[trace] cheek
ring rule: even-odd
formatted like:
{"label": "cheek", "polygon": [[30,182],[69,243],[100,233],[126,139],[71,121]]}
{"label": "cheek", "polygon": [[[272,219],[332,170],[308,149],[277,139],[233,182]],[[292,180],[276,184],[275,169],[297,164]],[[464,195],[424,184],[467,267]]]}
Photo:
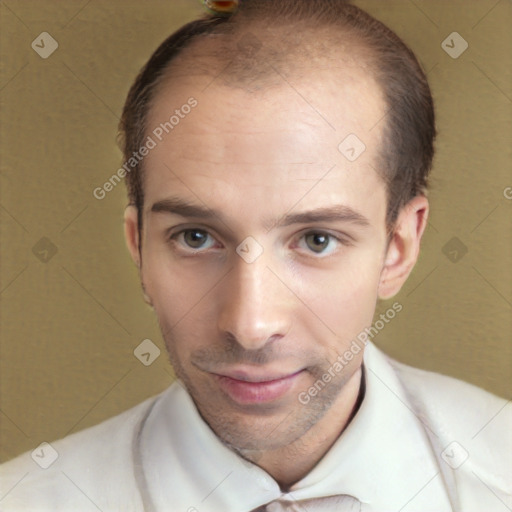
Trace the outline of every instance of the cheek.
{"label": "cheek", "polygon": [[153,278],[148,272],[148,277],[145,281],[146,290],[152,301],[156,312],[159,318],[165,318],[167,323],[174,325],[182,322],[186,317],[200,315],[204,319],[206,314],[205,307],[214,300],[212,288],[214,288],[215,283],[204,281],[195,273],[189,276],[184,271],[176,273],[159,274],[157,278]]}
{"label": "cheek", "polygon": [[336,267],[326,271],[310,273],[300,277],[301,298],[322,322],[316,322],[327,325],[330,331],[335,333],[339,343],[340,337],[345,343],[351,340],[371,323],[377,302],[380,271],[379,263],[374,256],[375,252],[362,253],[354,251],[353,255],[339,262]]}
{"label": "cheek", "polygon": [[212,307],[215,303],[216,286],[223,280],[223,271],[216,262],[205,262],[199,265],[196,261],[182,262],[177,262],[169,250],[148,243],[143,258],[142,280],[146,292],[151,300],[162,329],[175,339],[181,340],[184,334],[190,340],[197,338],[201,339],[205,337],[200,335],[199,330],[206,325],[214,325]]}

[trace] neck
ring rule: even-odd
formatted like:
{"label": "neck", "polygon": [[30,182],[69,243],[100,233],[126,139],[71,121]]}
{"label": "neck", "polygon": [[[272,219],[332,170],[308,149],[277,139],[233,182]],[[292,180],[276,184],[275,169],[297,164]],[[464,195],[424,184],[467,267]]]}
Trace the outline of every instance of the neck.
{"label": "neck", "polygon": [[364,394],[364,386],[363,371],[360,367],[345,385],[342,391],[324,416],[300,438],[288,445],[265,453],[259,456],[256,463],[276,480],[284,491],[303,478],[315,467],[336,441],[357,412]]}

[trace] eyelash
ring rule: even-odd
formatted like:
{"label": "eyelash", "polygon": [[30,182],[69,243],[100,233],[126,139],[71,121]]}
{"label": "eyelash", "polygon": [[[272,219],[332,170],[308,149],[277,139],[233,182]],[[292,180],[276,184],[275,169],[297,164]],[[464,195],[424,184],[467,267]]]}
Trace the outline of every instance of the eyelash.
{"label": "eyelash", "polygon": [[[329,246],[331,242],[335,242],[338,246],[343,245],[347,245],[341,238],[330,233],[325,231],[308,231],[301,234],[296,243],[294,243],[294,247],[298,245],[300,242],[305,241],[308,235],[316,235],[327,236],[329,240]],[[306,245],[304,249],[308,256],[318,259],[327,257],[335,252],[337,247],[329,251],[322,251],[318,253],[312,250],[308,250]]]}
{"label": "eyelash", "polygon": [[179,237],[183,236],[187,233],[194,232],[200,232],[205,234],[214,240],[216,239],[206,230],[199,228],[187,228],[169,236],[169,240],[174,244],[178,244],[187,252],[191,254],[198,254],[206,251],[203,249],[195,249],[191,247],[187,247],[186,244],[179,241]]}
{"label": "eyelash", "polygon": [[[194,232],[198,232],[206,234],[210,238],[215,241],[217,240],[206,230],[201,228],[186,228],[169,236],[169,241],[175,245],[179,245],[179,249],[191,256],[201,254],[206,252],[212,248],[205,249],[201,248],[195,249],[189,246],[183,241],[178,240],[187,233]],[[335,242],[339,245],[344,246],[348,246],[352,245],[351,241],[347,238],[337,236],[327,231],[321,230],[310,230],[301,232],[294,243],[293,248],[294,248],[309,235],[323,235],[328,237],[330,242]],[[316,259],[324,258],[332,254],[337,250],[335,249],[326,253],[322,252],[317,253],[311,250],[303,249],[307,254],[307,255]]]}

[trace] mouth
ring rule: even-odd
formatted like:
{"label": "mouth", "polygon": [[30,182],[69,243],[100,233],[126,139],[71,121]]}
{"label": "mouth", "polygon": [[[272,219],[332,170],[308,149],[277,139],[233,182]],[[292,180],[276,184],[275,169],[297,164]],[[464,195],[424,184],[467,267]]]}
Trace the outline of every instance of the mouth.
{"label": "mouth", "polygon": [[278,399],[289,392],[304,370],[304,369],[292,373],[276,375],[251,375],[241,372],[231,372],[228,374],[212,374],[222,391],[238,404],[248,404],[267,403]]}

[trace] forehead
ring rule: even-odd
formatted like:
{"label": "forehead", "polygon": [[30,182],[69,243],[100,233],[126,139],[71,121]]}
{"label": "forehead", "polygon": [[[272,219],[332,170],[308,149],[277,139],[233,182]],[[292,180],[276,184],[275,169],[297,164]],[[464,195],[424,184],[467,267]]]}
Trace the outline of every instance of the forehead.
{"label": "forehead", "polygon": [[[342,132],[352,127],[362,134],[375,125],[385,111],[383,93],[375,80],[375,59],[372,52],[350,35],[329,30],[320,33],[305,26],[297,35],[297,25],[275,28],[252,25],[233,34],[212,34],[198,39],[172,60],[156,90],[156,98],[149,113],[150,125],[157,124],[159,114],[176,107],[181,98],[192,95],[198,98],[202,107],[222,112],[226,117],[233,108],[243,113],[245,108],[252,107],[261,112],[270,111],[274,116],[295,110],[304,118],[311,117],[336,131]],[[255,54],[245,48],[247,41],[256,47]],[[260,120],[272,125],[268,117]]]}
{"label": "forehead", "polygon": [[[290,208],[299,196],[307,194],[306,202],[315,203],[327,200],[334,202],[356,202],[377,192],[385,198],[385,187],[375,171],[375,162],[380,147],[381,129],[378,122],[384,117],[385,109],[380,90],[367,70],[352,65],[338,70],[316,70],[306,78],[281,77],[280,86],[254,91],[227,86],[220,80],[201,75],[181,79],[161,89],[148,116],[148,136],[169,121],[170,116],[192,97],[198,104],[187,114],[181,113],[179,123],[161,138],[145,160],[145,188],[146,205],[179,192],[189,200],[202,196],[211,207],[227,208],[226,201],[228,197],[243,208],[243,199],[253,198],[254,202],[276,210]],[[360,156],[352,161],[353,154],[361,152]],[[308,192],[314,185],[315,193]]]}
{"label": "forehead", "polygon": [[[266,86],[261,86],[251,89],[251,84],[238,82],[225,71],[224,63],[209,59],[209,72],[199,65],[180,69],[180,65],[171,69],[171,73],[162,83],[148,113],[147,132],[169,120],[170,116],[191,97],[197,100],[198,106],[163,142],[180,141],[195,132],[200,134],[218,126],[219,135],[228,131],[255,134],[273,133],[277,130],[299,133],[308,127],[312,128],[317,136],[330,142],[352,133],[358,136],[372,150],[380,141],[381,121],[385,113],[385,101],[380,87],[376,84],[373,73],[363,58],[355,58],[356,54],[350,51],[329,62],[329,67],[314,65],[306,72],[303,66],[295,73],[274,68],[272,81]],[[228,145],[231,141],[226,138],[223,145]]]}

